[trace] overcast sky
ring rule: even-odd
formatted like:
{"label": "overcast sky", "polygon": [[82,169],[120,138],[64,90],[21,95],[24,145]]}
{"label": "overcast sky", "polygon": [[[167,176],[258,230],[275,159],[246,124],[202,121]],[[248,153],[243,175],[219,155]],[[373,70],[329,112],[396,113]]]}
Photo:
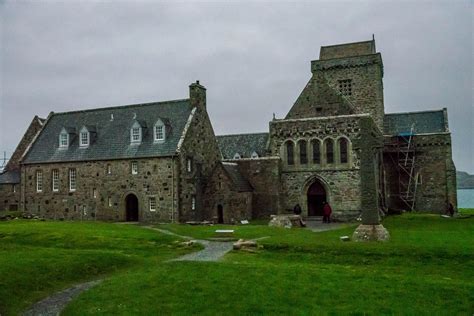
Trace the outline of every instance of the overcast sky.
{"label": "overcast sky", "polygon": [[320,46],[348,42],[368,40],[375,34],[377,50],[383,54],[384,72],[385,112],[414,111],[447,108],[453,140],[453,154],[457,169],[474,173],[473,151],[474,145],[473,116],[473,1],[373,2],[253,2],[235,1],[224,4],[216,2],[94,2],[90,1],[44,2],[0,1],[1,37],[0,46],[0,151],[11,154],[34,115],[47,116],[50,111],[64,111],[183,98],[188,98],[188,85],[197,79],[207,87],[208,109],[216,134],[241,133],[268,131],[268,123],[274,112],[279,119],[285,116],[310,77],[310,61],[318,58]]}

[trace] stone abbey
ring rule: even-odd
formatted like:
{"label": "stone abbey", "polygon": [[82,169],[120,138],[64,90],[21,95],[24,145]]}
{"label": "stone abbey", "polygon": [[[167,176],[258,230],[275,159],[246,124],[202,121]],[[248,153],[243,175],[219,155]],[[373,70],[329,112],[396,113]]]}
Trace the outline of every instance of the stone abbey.
{"label": "stone abbey", "polygon": [[46,119],[34,118],[0,178],[0,210],[15,210],[52,219],[164,222],[179,222],[207,220],[224,223],[290,212],[297,203],[301,206],[304,217],[315,218],[322,215],[323,201],[331,204],[335,221],[353,220],[362,214],[364,224],[378,224],[380,214],[393,211],[412,210],[442,213],[450,202],[456,208],[456,175],[451,150],[451,140],[446,109],[387,114],[384,108],[383,64],[381,54],[376,51],[375,40],[321,47],[319,59],[311,62],[311,77],[284,119],[272,119],[266,133],[215,136],[207,111],[206,90],[199,82],[189,85],[189,97],[185,99],[51,114]]}

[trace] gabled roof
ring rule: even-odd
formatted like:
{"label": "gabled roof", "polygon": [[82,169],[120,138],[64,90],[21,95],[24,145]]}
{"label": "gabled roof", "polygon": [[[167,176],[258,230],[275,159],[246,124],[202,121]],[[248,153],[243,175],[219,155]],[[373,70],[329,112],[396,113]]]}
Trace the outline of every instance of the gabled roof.
{"label": "gabled roof", "polygon": [[10,170],[12,171],[7,171],[3,173],[0,174],[0,184],[16,184],[20,183],[20,171],[18,170]]}
{"label": "gabled roof", "polygon": [[222,165],[232,182],[233,186],[237,192],[249,192],[253,191],[253,189],[251,185],[248,181],[240,172],[239,167],[237,163],[222,162]]}
{"label": "gabled roof", "polygon": [[410,133],[412,125],[414,128],[413,134],[449,132],[444,108],[441,110],[425,111],[415,112],[395,113],[385,114],[384,121],[384,135],[398,135]]}
{"label": "gabled roof", "polygon": [[266,149],[269,133],[253,133],[251,134],[245,134],[225,135],[217,136],[217,141],[223,157],[225,159],[232,159],[236,153],[240,154],[241,158],[251,158],[251,156],[254,151],[261,157],[266,156]]}
{"label": "gabled roof", "polygon": [[[188,99],[180,100],[131,105],[60,113],[52,113],[42,131],[27,154],[23,162],[28,163],[99,160],[168,156],[175,154],[177,146],[185,125],[192,109]],[[77,134],[70,137],[69,148],[59,148],[58,138],[62,129],[65,128],[76,133],[84,126],[95,128],[96,136],[94,143],[86,148],[80,148]],[[158,118],[167,120],[170,124],[165,143],[154,143],[152,127]],[[142,127],[150,126],[142,129],[142,143],[130,145],[130,129],[135,121],[139,121]]]}

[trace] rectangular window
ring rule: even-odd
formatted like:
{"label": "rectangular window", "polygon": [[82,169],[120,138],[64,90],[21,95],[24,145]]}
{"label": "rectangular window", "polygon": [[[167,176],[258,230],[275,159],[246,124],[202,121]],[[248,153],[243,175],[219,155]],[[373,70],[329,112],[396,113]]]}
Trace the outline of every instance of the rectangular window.
{"label": "rectangular window", "polygon": [[76,190],[76,169],[69,169],[69,191],[71,191],[71,192]]}
{"label": "rectangular window", "polygon": [[140,132],[140,128],[138,127],[134,128],[132,128],[132,142],[139,142],[141,141]]}
{"label": "rectangular window", "polygon": [[155,126],[155,140],[164,140],[164,126],[160,125],[159,126]]}
{"label": "rectangular window", "polygon": [[60,134],[60,147],[68,147],[68,135],[69,134],[64,133]]}
{"label": "rectangular window", "polygon": [[112,174],[112,169],[111,164],[107,164],[107,174],[110,174],[108,175]]}
{"label": "rectangular window", "polygon": [[352,94],[352,80],[350,79],[347,79],[343,80],[339,80],[338,83],[339,92],[343,95],[346,96],[351,96]]}
{"label": "rectangular window", "polygon": [[93,188],[92,193],[92,195],[94,199],[97,198],[97,189]]}
{"label": "rectangular window", "polygon": [[16,186],[14,183],[12,187],[12,192],[15,193],[16,193]]}
{"label": "rectangular window", "polygon": [[194,194],[192,197],[191,205],[192,203],[191,207],[193,211],[194,210],[196,209],[196,198]]}
{"label": "rectangular window", "polygon": [[38,192],[42,192],[43,184],[43,179],[42,175],[43,175],[41,170],[37,170],[39,171],[36,171],[36,191]]}
{"label": "rectangular window", "polygon": [[108,206],[111,207],[112,207],[112,198],[110,197],[108,197]]}
{"label": "rectangular window", "polygon": [[156,198],[154,197],[150,197],[149,200],[149,207],[150,211],[154,212],[155,210],[156,212]]}
{"label": "rectangular window", "polygon": [[192,172],[192,160],[191,158],[187,158],[187,172]]}
{"label": "rectangular window", "polygon": [[131,163],[131,173],[134,175],[138,174],[138,162],[134,161],[132,162]]}
{"label": "rectangular window", "polygon": [[52,172],[52,191],[54,192],[58,192],[59,190],[59,170],[57,169],[53,169]]}
{"label": "rectangular window", "polygon": [[80,135],[80,146],[83,147],[88,146],[89,144],[89,133],[87,132],[81,132]]}

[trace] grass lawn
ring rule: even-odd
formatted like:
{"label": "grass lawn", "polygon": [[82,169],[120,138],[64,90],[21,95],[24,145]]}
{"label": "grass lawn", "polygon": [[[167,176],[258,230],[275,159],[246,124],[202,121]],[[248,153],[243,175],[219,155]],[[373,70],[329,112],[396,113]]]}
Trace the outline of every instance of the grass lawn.
{"label": "grass lawn", "polygon": [[173,242],[176,238],[129,225],[122,225],[102,223],[56,222],[48,222],[15,220],[6,222],[0,222],[0,315],[15,315],[37,301],[57,291],[80,282],[102,278],[115,274],[122,273],[139,266],[150,265],[168,258],[182,254],[186,251],[178,248]]}
{"label": "grass lawn", "polygon": [[[202,314],[206,315],[241,314],[389,314],[460,314],[471,315],[474,311],[474,217],[460,219],[444,218],[434,215],[407,214],[387,218],[384,223],[393,238],[387,243],[364,243],[340,242],[339,236],[352,234],[354,226],[332,231],[317,233],[302,229],[288,229],[272,228],[262,225],[234,226],[215,226],[159,225],[159,227],[197,238],[211,238],[215,229],[233,227],[238,237],[247,238],[270,237],[259,241],[265,246],[259,253],[231,252],[221,262],[167,262],[163,261],[186,251],[172,246],[174,238],[127,225],[66,223],[62,222],[14,222],[0,223],[0,276],[0,307],[7,306],[5,314],[13,314],[23,309],[32,301],[76,281],[106,276],[103,283],[82,294],[65,309],[64,315],[105,314]],[[44,281],[64,277],[62,281],[45,286]],[[59,271],[47,264],[48,259],[54,261]],[[43,286],[39,295],[32,284]],[[15,300],[4,299],[13,291]],[[33,263],[25,262],[32,251]],[[92,261],[94,268],[86,268]],[[466,214],[472,214],[472,210],[466,210]],[[41,268],[33,267],[40,262]]]}

